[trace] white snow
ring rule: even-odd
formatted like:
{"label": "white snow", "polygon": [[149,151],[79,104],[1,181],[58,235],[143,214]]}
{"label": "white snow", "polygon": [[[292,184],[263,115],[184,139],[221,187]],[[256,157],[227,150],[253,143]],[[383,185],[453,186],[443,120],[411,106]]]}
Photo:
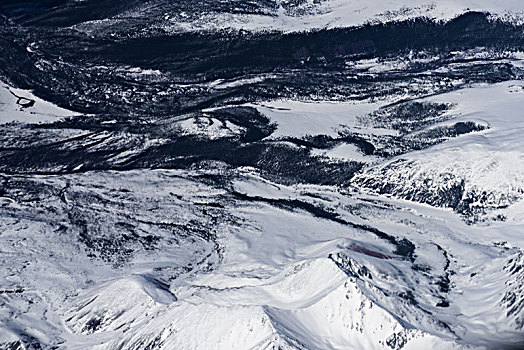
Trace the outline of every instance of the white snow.
{"label": "white snow", "polygon": [[[0,82],[0,124],[10,123],[10,122],[33,123],[40,123],[53,122],[65,117],[73,116],[77,113],[56,106],[33,95],[30,91],[14,88]],[[17,104],[17,96],[36,101],[33,106],[25,108]]]}
{"label": "white snow", "polygon": [[[16,269],[18,274],[7,277],[4,281],[39,292],[30,308],[24,307],[24,292],[9,304],[21,316],[6,323],[14,329],[25,326],[44,335],[39,340],[63,338],[69,348],[130,349],[148,347],[175,349],[263,349],[278,345],[285,349],[307,348],[312,349],[340,348],[389,349],[395,339],[409,349],[429,348],[456,349],[464,347],[449,330],[439,325],[444,322],[469,345],[481,346],[518,336],[513,323],[522,313],[506,318],[507,311],[501,303],[504,294],[519,289],[504,269],[524,244],[521,223],[499,223],[481,228],[467,225],[453,212],[399,200],[346,192],[332,187],[306,185],[286,186],[273,183],[251,174],[246,167],[233,184],[234,189],[249,196],[272,199],[298,200],[331,210],[347,221],[374,227],[398,238],[407,238],[416,245],[416,263],[431,268],[425,273],[414,271],[411,263],[398,257],[391,243],[370,232],[313,216],[305,210],[288,210],[259,202],[230,203],[229,214],[235,217],[235,225],[220,224],[218,241],[222,251],[222,260],[214,269],[180,276],[168,286],[161,286],[150,277],[155,268],[176,266],[191,256],[206,256],[207,252],[195,252],[196,245],[165,245],[166,250],[138,253],[127,266],[114,270],[103,263],[83,258],[74,240],[56,233],[53,216],[42,222],[38,216],[27,215],[17,219],[4,216],[2,221],[3,239],[0,246],[4,263],[0,269],[4,277]],[[65,199],[94,192],[113,207],[90,202],[83,210],[107,211],[105,220],[130,216],[145,221],[192,222],[202,214],[194,204],[212,201],[226,193],[190,179],[196,172],[168,170],[143,170],[124,173],[104,172],[69,175],[65,178],[42,176],[34,181],[65,189]],[[449,293],[440,292],[435,284],[447,269],[456,272],[450,276],[452,289]],[[17,207],[30,213],[35,203],[28,204],[15,200],[5,202],[8,208]],[[346,257],[345,274],[330,257],[338,254]],[[62,200],[51,197],[41,204],[62,210]],[[412,304],[399,295],[407,290],[412,292],[417,304]],[[494,237],[516,248],[497,247],[492,241]],[[448,308],[435,307],[442,297],[451,302]],[[5,322],[10,311],[0,309],[0,316]],[[446,268],[446,258],[437,246],[446,251],[450,266]],[[41,319],[44,312],[47,320],[33,325],[34,319]],[[26,260],[32,261],[26,268],[21,268]]]}
{"label": "white snow", "polygon": [[[501,84],[477,86],[423,99],[425,101],[452,103],[456,106],[447,113],[457,117],[452,121],[474,121],[489,125],[490,129],[461,136],[425,150],[402,155],[365,171],[361,176],[362,181],[374,179],[381,183],[397,184],[396,194],[401,197],[415,189],[430,186],[428,192],[464,180],[467,193],[479,193],[486,192],[489,196],[488,202],[483,204],[495,208],[515,203],[523,199],[524,189],[524,113],[524,84],[520,81],[509,81]],[[473,207],[482,205],[482,203],[472,203]],[[512,210],[508,215],[515,215]],[[447,177],[449,181],[441,181]]]}
{"label": "white snow", "polygon": [[[354,144],[341,144],[329,150],[314,149],[312,153],[337,160],[356,160],[373,164],[358,177],[398,187],[398,192],[389,197],[353,188],[306,185],[285,186],[266,180],[247,167],[226,175],[236,178],[222,189],[200,179],[201,174],[222,175],[221,170],[135,170],[127,172],[93,172],[60,176],[21,176],[1,174],[1,180],[31,184],[15,193],[0,194],[0,344],[16,342],[22,334],[31,334],[44,344],[56,344],[73,349],[138,349],[147,348],[180,349],[436,349],[491,348],[522,338],[523,309],[512,312],[505,297],[515,295],[517,302],[524,300],[524,271],[510,272],[524,266],[524,85],[520,80],[490,85],[479,85],[421,99],[426,102],[452,103],[452,122],[471,121],[489,125],[490,129],[457,137],[425,150],[409,153],[378,164],[379,158],[363,155]],[[289,31],[334,26],[351,26],[377,20],[387,21],[424,15],[447,20],[467,10],[484,10],[515,19],[524,9],[523,1],[435,1],[425,4],[410,0],[377,2],[330,0],[319,5],[308,1],[310,14],[298,17],[280,10],[278,17],[246,15],[223,15],[201,19],[201,23],[171,23],[179,27],[218,26],[259,30],[273,28]],[[348,131],[364,135],[396,135],[392,129],[364,127],[358,119],[384,106],[388,101],[351,103],[279,100],[251,105],[278,125],[270,139],[324,135],[335,136]],[[163,240],[157,251],[131,245],[129,260],[117,267],[101,259],[87,257],[88,250],[79,242],[81,231],[65,236],[62,226],[74,215],[86,215],[85,225],[94,225],[110,238],[118,224],[132,222],[137,233],[159,235]],[[426,185],[429,192],[449,188],[450,184],[463,179],[468,193],[488,193],[485,222],[470,226],[455,212],[405,200],[403,194]],[[0,122],[43,123],[74,115],[24,91],[0,85]],[[232,123],[205,116],[173,122],[183,134],[217,138],[238,136],[244,129]],[[403,68],[403,62],[358,61],[354,67],[372,73]],[[269,204],[281,200],[305,203],[332,214],[340,220],[322,219],[304,209]],[[185,225],[218,235],[215,243],[197,236],[185,237],[173,228]],[[257,77],[208,83],[208,87],[220,89],[259,81]],[[412,262],[398,252],[394,242],[406,239],[416,246]],[[33,107],[21,108],[10,91],[36,101]],[[215,217],[201,209],[211,202],[225,207]],[[227,190],[233,190],[255,199],[251,201],[236,200]],[[112,161],[124,161],[138,150],[117,155]],[[158,72],[131,68],[130,73],[150,75]],[[165,285],[151,276],[165,270]],[[167,141],[160,138],[145,144],[146,148]],[[45,187],[37,196],[24,190]],[[438,284],[448,278],[449,292]],[[390,236],[389,240],[376,233],[376,229]],[[106,133],[95,136],[103,142]],[[499,214],[505,221],[492,220]]]}
{"label": "white snow", "polygon": [[330,159],[338,160],[353,161],[361,162],[365,163],[369,163],[377,161],[381,158],[373,156],[367,156],[362,153],[358,147],[352,144],[342,144],[340,145],[328,150],[324,150],[316,149],[312,150],[311,154],[327,157]]}
{"label": "white snow", "polygon": [[270,16],[254,14],[234,14],[224,13],[203,15],[197,20],[188,21],[178,16],[169,19],[164,26],[165,29],[177,31],[210,30],[227,28],[252,31],[277,30],[288,32],[327,28],[350,27],[362,25],[368,23],[380,23],[421,17],[425,17],[437,20],[449,20],[468,11],[488,12],[497,18],[515,23],[522,23],[524,16],[524,3],[519,0],[436,0],[427,1],[407,0],[383,0],[379,1],[359,0],[329,0],[317,2],[309,1],[300,7],[303,11],[288,12],[282,7]]}
{"label": "white snow", "polygon": [[353,131],[361,133],[377,134],[378,135],[395,133],[388,129],[362,127],[358,121],[358,116],[363,116],[377,109],[381,106],[387,104],[384,102],[310,102],[287,100],[276,100],[258,105],[254,105],[258,110],[272,121],[277,124],[277,130],[271,134],[270,138],[277,138],[286,136],[299,138],[310,135],[321,135],[338,136],[339,131]]}
{"label": "white snow", "polygon": [[203,116],[201,117],[193,117],[179,121],[174,124],[180,131],[181,135],[204,136],[212,140],[225,137],[233,137],[241,135],[245,128],[239,126],[227,120],[225,122],[215,118]]}

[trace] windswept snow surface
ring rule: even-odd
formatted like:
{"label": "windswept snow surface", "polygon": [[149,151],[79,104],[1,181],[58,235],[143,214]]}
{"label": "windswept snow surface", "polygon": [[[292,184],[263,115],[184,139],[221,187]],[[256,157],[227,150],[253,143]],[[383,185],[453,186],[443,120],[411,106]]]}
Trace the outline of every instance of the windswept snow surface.
{"label": "windswept snow surface", "polygon": [[522,1],[358,1],[131,0],[127,1],[89,0],[0,2],[0,82],[0,130],[0,349],[316,349],[520,349],[524,347],[524,11]]}

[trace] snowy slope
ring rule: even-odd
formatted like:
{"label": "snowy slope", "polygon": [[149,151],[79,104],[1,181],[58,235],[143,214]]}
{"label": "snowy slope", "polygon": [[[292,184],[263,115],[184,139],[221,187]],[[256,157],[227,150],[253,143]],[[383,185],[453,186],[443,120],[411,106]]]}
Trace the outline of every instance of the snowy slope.
{"label": "snowy slope", "polygon": [[[3,286],[2,343],[67,344],[65,348],[140,349],[148,347],[172,349],[364,348],[369,349],[418,349],[422,347],[445,349],[515,347],[521,340],[524,314],[522,212],[522,96],[524,88],[519,80],[491,85],[479,85],[421,99],[426,103],[444,103],[452,106],[432,128],[468,121],[489,125],[488,129],[454,137],[426,149],[389,159],[360,153],[353,148],[349,156],[371,159],[372,166],[364,170],[350,187],[300,185],[286,186],[263,179],[253,168],[243,167],[216,183],[205,179],[226,175],[220,168],[205,170],[137,170],[130,172],[90,172],[83,174],[29,177],[2,174]],[[384,109],[385,103],[314,103],[275,101],[272,106],[255,105],[278,126],[271,138],[337,135],[340,128],[378,137],[397,134],[399,130],[362,125],[362,117]],[[483,217],[483,226],[469,225],[455,212],[414,203],[422,202],[439,206],[439,193],[447,193],[451,177],[463,183],[462,203],[479,191],[486,191],[486,201],[467,202],[472,213],[460,210],[470,219]],[[222,137],[210,122],[207,129],[182,121],[184,132]],[[294,129],[300,115],[312,122]],[[325,124],[322,109],[332,117]],[[41,277],[43,271],[54,276],[52,280]],[[358,185],[369,191],[362,194]]]}
{"label": "snowy slope", "polygon": [[[368,195],[349,194],[330,187],[316,186],[283,186],[263,180],[246,169],[231,185],[232,191],[254,200],[229,198],[228,209],[218,216],[235,218],[231,221],[218,221],[217,241],[221,249],[219,264],[207,269],[215,260],[211,255],[192,269],[187,262],[207,255],[205,241],[189,237],[180,247],[169,247],[169,234],[155,231],[155,225],[144,221],[152,209],[162,223],[187,221],[204,227],[206,220],[192,203],[212,203],[226,193],[198,183],[200,172],[163,171],[131,172],[124,177],[141,187],[141,191],[113,193],[114,184],[124,184],[124,178],[117,173],[80,174],[67,177],[68,187],[60,194],[62,183],[53,177],[41,177],[40,183],[50,187],[46,198],[27,203],[17,199],[5,206],[2,215],[17,207],[29,214],[17,223],[7,216],[3,223],[5,231],[2,251],[18,251],[20,263],[10,258],[3,266],[3,274],[30,258],[15,276],[6,277],[14,293],[8,298],[14,319],[2,314],[6,326],[3,333],[16,340],[17,329],[27,329],[45,345],[59,337],[70,348],[113,348],[140,349],[148,346],[168,349],[289,348],[323,349],[328,348],[414,349],[422,347],[450,349],[493,347],[520,341],[523,311],[519,304],[523,297],[522,282],[524,277],[521,226],[505,222],[482,228],[467,225],[454,212]],[[82,209],[83,217],[99,217],[101,229],[115,227],[105,216],[123,217],[132,213],[138,220],[127,222],[155,234],[161,254],[135,251],[117,271],[106,264],[82,258],[81,247],[55,230],[60,217],[47,217],[46,223],[36,214],[52,201],[58,213],[62,212],[61,195],[68,201],[82,194],[81,187],[90,182],[100,198]],[[38,277],[43,270],[54,273],[52,282]],[[30,322],[42,317],[41,312],[48,315],[39,324],[40,334]],[[126,200],[129,212],[116,210],[122,200]],[[30,300],[29,290],[39,291]],[[155,204],[147,203],[161,193]],[[16,293],[18,287],[29,291]],[[321,213],[328,209],[334,216]]]}
{"label": "snowy slope", "polygon": [[[521,81],[510,81],[505,83],[488,86],[474,87],[428,98],[424,101],[453,103],[454,107],[449,113],[459,118],[454,120],[472,121],[489,125],[489,130],[462,136],[425,150],[398,157],[366,171],[357,177],[356,182],[377,192],[393,194],[398,197],[452,208],[473,218],[488,211],[505,208],[522,200],[524,171],[523,139],[524,121],[522,110],[524,106],[524,87]],[[519,219],[510,215],[509,220]],[[450,196],[456,191],[456,198]]]}
{"label": "snowy slope", "polygon": [[314,1],[310,0],[295,2],[280,0],[276,2],[276,10],[266,10],[264,14],[252,13],[227,13],[204,13],[196,19],[184,20],[185,13],[165,12],[166,23],[162,26],[168,30],[210,30],[230,28],[252,31],[273,30],[288,32],[327,28],[353,27],[371,23],[380,23],[424,17],[436,20],[448,20],[469,11],[488,12],[495,17],[515,23],[522,23],[524,12],[524,5],[518,0],[493,1],[487,0],[435,0],[429,1],[401,0],[376,1],[356,0],[330,0]]}
{"label": "snowy slope", "polygon": [[[397,205],[410,206],[396,201],[383,202],[372,197],[350,197],[319,187],[288,188],[248,176],[234,184],[235,189],[260,201],[235,209],[235,215],[246,224],[230,228],[219,236],[220,245],[224,247],[223,260],[217,269],[187,279],[175,280],[168,292],[161,286],[143,278],[124,278],[91,290],[70,301],[77,306],[67,307],[67,322],[82,344],[104,343],[103,348],[139,349],[147,346],[181,349],[269,348],[277,345],[287,348],[323,349],[328,348],[414,349],[422,347],[456,349],[470,346],[490,348],[509,340],[518,341],[523,310],[517,304],[522,297],[521,282],[524,276],[516,267],[522,264],[522,251],[518,248],[499,247],[475,235],[476,229],[467,225],[450,212],[411,205],[411,211],[398,211]],[[311,217],[308,211],[278,208],[262,200],[293,200],[336,208],[342,219],[363,224],[351,229],[336,221]],[[403,258],[393,242],[365,229],[367,224],[396,236],[395,240],[410,239],[415,248],[414,258]],[[483,235],[494,237],[492,227]],[[506,225],[506,238],[511,234],[511,226]],[[511,316],[501,323],[501,317],[509,312]],[[322,195],[323,199],[313,199],[310,194]],[[523,244],[521,237],[512,244]],[[510,295],[518,298],[511,303]],[[115,292],[120,296],[115,304]]]}

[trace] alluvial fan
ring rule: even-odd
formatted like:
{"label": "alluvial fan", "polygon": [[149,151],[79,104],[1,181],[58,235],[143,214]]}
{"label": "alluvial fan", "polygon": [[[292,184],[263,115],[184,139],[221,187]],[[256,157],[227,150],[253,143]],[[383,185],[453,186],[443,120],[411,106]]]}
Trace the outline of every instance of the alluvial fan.
{"label": "alluvial fan", "polygon": [[524,5],[521,0],[494,1],[484,0],[383,1],[373,0],[121,0],[0,0],[0,349],[521,349],[524,345]]}

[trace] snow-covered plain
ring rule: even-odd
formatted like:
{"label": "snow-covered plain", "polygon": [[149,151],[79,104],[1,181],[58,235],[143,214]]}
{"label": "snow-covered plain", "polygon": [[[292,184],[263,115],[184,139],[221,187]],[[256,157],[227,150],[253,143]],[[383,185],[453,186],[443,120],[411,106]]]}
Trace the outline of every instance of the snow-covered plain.
{"label": "snow-covered plain", "polygon": [[[355,127],[364,132],[363,127],[358,125],[357,121],[357,117],[370,113],[385,104],[380,102],[374,103],[357,103],[349,102],[345,103],[315,102],[289,101],[277,100],[270,103],[257,106],[258,110],[269,118],[278,125],[277,130],[270,137],[277,138],[284,136],[301,137],[309,135],[324,135],[335,136],[343,128],[350,128]],[[392,131],[379,128],[372,128],[368,132],[373,134],[392,133]]]}

